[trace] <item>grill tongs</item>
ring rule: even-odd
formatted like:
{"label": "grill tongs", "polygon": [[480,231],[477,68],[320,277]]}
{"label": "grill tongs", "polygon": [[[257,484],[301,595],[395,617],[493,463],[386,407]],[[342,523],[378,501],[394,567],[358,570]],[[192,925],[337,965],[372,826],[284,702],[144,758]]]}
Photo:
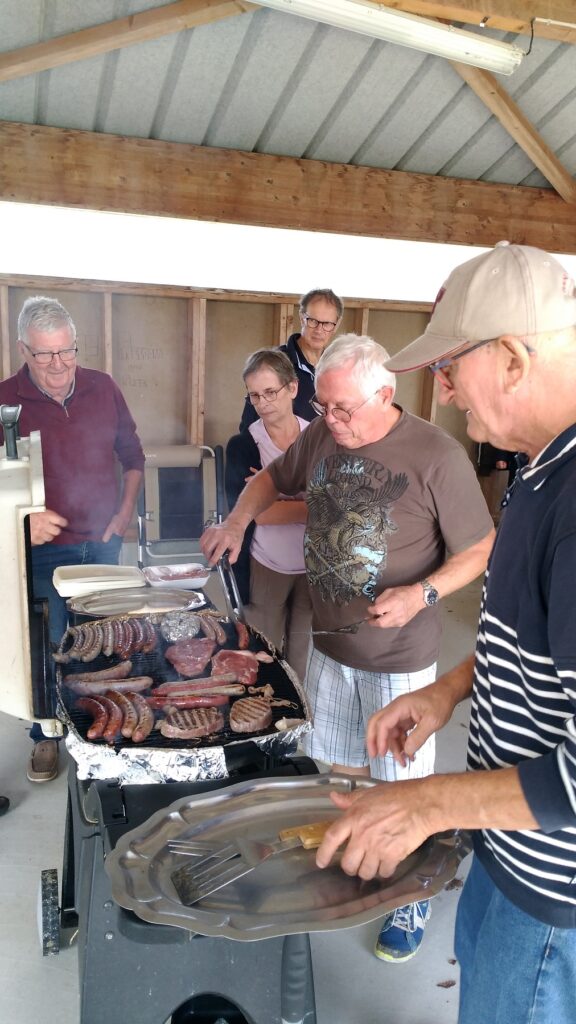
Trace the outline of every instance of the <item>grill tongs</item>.
{"label": "grill tongs", "polygon": [[183,840],[169,840],[167,845],[170,852],[195,858],[190,862],[172,872],[171,879],[183,905],[190,906],[253,871],[258,865],[272,856],[300,846],[306,849],[314,849],[320,845],[325,833],[334,819],[281,830],[276,841],[255,841],[242,838],[235,839],[218,849],[210,849],[205,843]]}
{"label": "grill tongs", "polygon": [[246,624],[245,613],[242,601],[240,596],[236,579],[228,558],[228,554],[226,552],[218,561],[216,566],[221,583],[228,610],[229,617],[234,623],[239,622]]}

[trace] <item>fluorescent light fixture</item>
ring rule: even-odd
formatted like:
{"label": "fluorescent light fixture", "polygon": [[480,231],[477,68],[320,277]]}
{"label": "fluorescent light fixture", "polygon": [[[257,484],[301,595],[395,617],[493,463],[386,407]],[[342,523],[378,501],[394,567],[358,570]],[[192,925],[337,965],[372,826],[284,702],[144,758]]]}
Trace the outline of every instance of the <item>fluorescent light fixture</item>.
{"label": "fluorescent light fixture", "polygon": [[489,71],[505,75],[511,75],[523,58],[524,52],[518,47],[433,21],[358,0],[255,0],[260,5],[373,37],[463,63],[483,68]]}

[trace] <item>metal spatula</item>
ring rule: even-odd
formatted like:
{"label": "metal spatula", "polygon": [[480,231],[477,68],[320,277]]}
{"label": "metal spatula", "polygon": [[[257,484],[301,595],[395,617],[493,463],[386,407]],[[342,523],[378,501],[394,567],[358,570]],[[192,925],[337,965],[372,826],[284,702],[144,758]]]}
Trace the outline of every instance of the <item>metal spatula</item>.
{"label": "metal spatula", "polygon": [[189,906],[249,873],[261,863],[270,857],[299,846],[309,850],[319,846],[332,820],[281,830],[278,840],[267,842],[238,838],[218,849],[206,851],[206,844],[174,840],[168,842],[168,849],[172,852],[194,857],[193,861],[172,872],[171,879],[183,905]]}

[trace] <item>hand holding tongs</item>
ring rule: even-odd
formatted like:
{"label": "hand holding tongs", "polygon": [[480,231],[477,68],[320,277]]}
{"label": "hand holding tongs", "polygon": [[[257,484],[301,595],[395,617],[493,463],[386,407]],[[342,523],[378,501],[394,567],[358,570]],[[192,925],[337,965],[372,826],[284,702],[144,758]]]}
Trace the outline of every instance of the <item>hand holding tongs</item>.
{"label": "hand holding tongs", "polygon": [[223,590],[230,618],[234,622],[246,623],[244,607],[240,596],[236,579],[229,561],[228,553],[224,553],[217,562],[216,566]]}

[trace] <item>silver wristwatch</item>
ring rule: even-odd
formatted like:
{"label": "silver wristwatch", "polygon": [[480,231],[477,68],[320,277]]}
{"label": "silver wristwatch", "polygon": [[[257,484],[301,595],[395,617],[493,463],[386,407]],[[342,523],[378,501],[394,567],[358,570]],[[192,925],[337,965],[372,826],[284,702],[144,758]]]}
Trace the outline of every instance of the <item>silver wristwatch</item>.
{"label": "silver wristwatch", "polygon": [[424,579],[424,580],[419,581],[424,593],[424,601],[427,606],[435,606],[439,600],[439,594],[437,590],[428,580]]}

